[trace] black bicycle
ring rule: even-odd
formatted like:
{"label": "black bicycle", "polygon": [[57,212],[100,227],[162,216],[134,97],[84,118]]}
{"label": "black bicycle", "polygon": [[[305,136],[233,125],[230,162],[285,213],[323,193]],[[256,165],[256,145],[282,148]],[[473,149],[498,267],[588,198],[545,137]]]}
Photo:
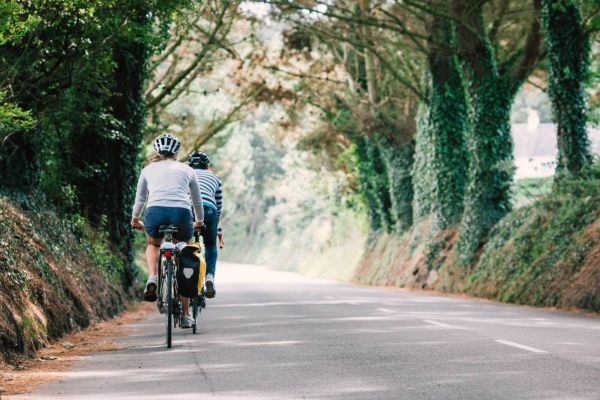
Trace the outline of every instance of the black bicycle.
{"label": "black bicycle", "polygon": [[179,297],[176,277],[177,264],[175,260],[177,250],[176,246],[173,242],[173,234],[178,232],[178,225],[164,225],[159,227],[159,232],[164,235],[164,240],[160,247],[160,255],[158,265],[158,297],[157,306],[160,312],[166,314],[167,321],[166,326],[166,336],[167,348],[172,348],[172,331],[174,327],[181,324],[181,319],[183,315],[183,307]]}

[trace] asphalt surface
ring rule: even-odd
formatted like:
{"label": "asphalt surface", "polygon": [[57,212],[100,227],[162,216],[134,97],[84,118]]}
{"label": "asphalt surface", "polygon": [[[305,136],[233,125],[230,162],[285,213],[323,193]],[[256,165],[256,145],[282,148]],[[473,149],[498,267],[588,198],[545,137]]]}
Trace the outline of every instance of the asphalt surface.
{"label": "asphalt surface", "polygon": [[155,312],[136,324],[132,334],[118,339],[127,349],[96,354],[82,359],[60,381],[41,387],[35,392],[15,399],[161,399],[350,399],[493,399],[600,400],[600,318],[424,293],[365,287],[306,278],[294,273],[278,272],[259,267],[223,263],[219,266],[216,284],[217,294],[201,317],[199,334],[193,336],[190,330],[177,330],[174,335],[174,349],[167,350],[164,344],[164,317]]}

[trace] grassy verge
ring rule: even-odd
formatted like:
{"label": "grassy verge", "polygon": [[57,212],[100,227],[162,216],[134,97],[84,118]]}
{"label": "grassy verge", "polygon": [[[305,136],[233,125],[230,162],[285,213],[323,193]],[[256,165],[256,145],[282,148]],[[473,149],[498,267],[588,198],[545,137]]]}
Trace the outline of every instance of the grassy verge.
{"label": "grassy verge", "polygon": [[541,178],[526,178],[520,179],[515,182],[513,200],[515,209],[530,205],[543,198],[551,193],[553,177],[545,177]]}

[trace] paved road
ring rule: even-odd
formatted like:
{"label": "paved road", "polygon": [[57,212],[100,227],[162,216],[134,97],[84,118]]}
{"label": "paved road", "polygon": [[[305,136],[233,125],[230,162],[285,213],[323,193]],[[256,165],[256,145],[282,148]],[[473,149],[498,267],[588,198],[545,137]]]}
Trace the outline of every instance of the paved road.
{"label": "paved road", "polygon": [[201,334],[178,330],[174,337],[174,349],[166,350],[163,343],[163,319],[157,312],[138,324],[132,334],[119,340],[129,348],[123,351],[100,353],[84,359],[61,381],[42,387],[36,392],[18,399],[158,399],[162,400],[201,399],[444,399],[493,399],[600,400],[600,318],[419,293],[357,286],[310,279],[291,273],[270,271],[261,267],[221,264],[218,275],[218,297],[211,302],[202,318]]}

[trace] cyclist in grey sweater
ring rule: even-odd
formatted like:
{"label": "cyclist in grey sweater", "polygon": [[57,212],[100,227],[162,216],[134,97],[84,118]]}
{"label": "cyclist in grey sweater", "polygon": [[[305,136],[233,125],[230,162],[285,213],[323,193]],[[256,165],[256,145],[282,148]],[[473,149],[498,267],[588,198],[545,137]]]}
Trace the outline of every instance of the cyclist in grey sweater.
{"label": "cyclist in grey sweater", "polygon": [[[189,242],[193,235],[194,229],[199,229],[203,226],[204,213],[201,192],[193,169],[186,165],[177,161],[176,156],[181,146],[180,142],[174,135],[164,134],[155,139],[154,146],[157,153],[150,161],[142,171],[138,180],[136,197],[132,212],[131,224],[134,229],[145,230],[147,238],[146,259],[149,273],[149,277],[144,294],[144,300],[149,301],[156,301],[157,295],[157,267],[163,235],[158,231],[161,225],[174,224],[178,226],[178,232],[173,235],[175,239],[182,242]],[[188,314],[189,304],[189,298],[181,297],[184,314],[181,324],[182,328],[188,328],[192,326],[193,320]],[[139,219],[145,205],[144,223]],[[195,213],[195,222],[192,217],[192,206]]]}

